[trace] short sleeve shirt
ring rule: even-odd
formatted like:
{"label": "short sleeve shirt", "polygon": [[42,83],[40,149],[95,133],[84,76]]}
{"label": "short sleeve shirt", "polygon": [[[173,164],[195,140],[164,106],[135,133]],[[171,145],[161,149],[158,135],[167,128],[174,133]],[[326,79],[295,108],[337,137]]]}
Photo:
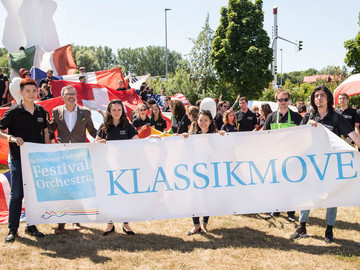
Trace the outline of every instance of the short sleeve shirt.
{"label": "short sleeve shirt", "polygon": [[0,93],[4,93],[6,87],[6,83],[4,82],[8,81],[7,75],[6,77],[4,74],[0,74]]}
{"label": "short sleeve shirt", "polygon": [[348,109],[342,110],[341,108],[337,108],[335,111],[343,116],[348,122],[352,127],[354,130],[355,126],[355,123],[360,123],[360,117],[356,112],[356,110],[350,107],[346,108]]}
{"label": "short sleeve shirt", "polygon": [[[284,115],[283,115],[279,112],[279,123],[288,123],[288,114],[290,111],[290,120],[291,124],[300,125],[300,124],[303,119],[301,115],[300,114],[289,109],[287,113]],[[277,123],[277,112],[279,111],[276,111],[271,113],[267,116],[266,122],[265,120],[264,130],[270,130],[271,128],[271,123]]]}
{"label": "short sleeve shirt", "polygon": [[166,120],[162,118],[158,118],[158,119],[156,122],[152,117],[151,122],[151,126],[155,126],[155,129],[160,131],[163,132],[167,127]]}
{"label": "short sleeve shirt", "polygon": [[[9,134],[15,137],[21,137],[24,142],[44,143],[44,138],[43,131],[47,128],[46,119],[46,112],[42,106],[35,104],[34,113],[32,114],[24,109],[22,103],[14,106],[8,109],[0,121],[0,129],[5,130],[7,129]],[[13,143],[9,143],[10,153],[10,158],[16,160],[20,160],[20,147]]]}
{"label": "short sleeve shirt", "polygon": [[214,119],[215,123],[217,129],[220,130],[224,123],[223,122],[223,116],[219,113],[217,113]]}
{"label": "short sleeve shirt", "polygon": [[303,120],[300,124],[307,124],[309,120],[313,120],[323,125],[334,133],[339,136],[341,135],[346,136],[354,130],[342,115],[334,111],[330,111],[324,118],[321,119],[319,114],[317,113],[306,113]]}
{"label": "short sleeve shirt", "polygon": [[102,129],[104,125],[102,123],[98,130],[97,135],[101,138],[108,140],[106,141],[117,140],[122,140],[131,139],[136,135],[139,133],[137,132],[132,124],[128,123],[127,128],[123,129],[121,124],[116,125],[118,126],[111,125],[107,131],[106,132]]}
{"label": "short sleeve shirt", "polygon": [[133,120],[133,125],[136,129],[137,128],[141,127],[145,125],[150,125],[150,120],[148,116],[146,116],[145,120],[142,120],[141,117],[138,117]]}
{"label": "short sleeve shirt", "polygon": [[226,124],[222,125],[221,130],[223,130],[227,132],[237,132],[238,130],[237,126],[235,125],[237,124],[233,125],[232,125],[228,123],[229,124]]}
{"label": "short sleeve shirt", "polygon": [[237,121],[239,125],[239,131],[250,131],[254,130],[255,126],[256,124],[257,126],[257,118],[255,113],[248,109],[246,113],[245,113],[242,111],[241,110],[235,113],[236,117],[237,117]]}
{"label": "short sleeve shirt", "polygon": [[177,133],[180,134],[188,132],[188,127],[191,123],[191,122],[186,114],[177,117],[173,117],[172,122],[172,126],[171,126],[173,133]]}

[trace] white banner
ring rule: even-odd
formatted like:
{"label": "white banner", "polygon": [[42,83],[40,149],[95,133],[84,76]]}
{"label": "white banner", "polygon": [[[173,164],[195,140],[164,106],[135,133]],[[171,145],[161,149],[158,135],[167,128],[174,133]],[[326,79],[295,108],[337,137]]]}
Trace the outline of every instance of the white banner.
{"label": "white banner", "polygon": [[360,205],[359,153],[321,125],[317,128],[306,125],[270,131],[229,133],[224,136],[219,134],[193,135],[186,139],[181,136],[168,137],[160,139],[149,139],[118,141],[110,141],[105,144],[95,143],[46,145],[42,144],[25,143],[21,148],[21,153],[27,220],[28,224],[82,222],[115,222],[155,220],[208,215],[210,216],[308,209],[341,206],[356,206]]}

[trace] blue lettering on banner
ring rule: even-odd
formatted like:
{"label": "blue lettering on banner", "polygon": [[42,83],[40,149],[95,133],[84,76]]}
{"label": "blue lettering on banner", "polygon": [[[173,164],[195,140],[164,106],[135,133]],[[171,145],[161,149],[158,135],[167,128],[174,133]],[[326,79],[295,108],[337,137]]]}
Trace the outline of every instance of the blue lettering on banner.
{"label": "blue lettering on banner", "polygon": [[77,200],[87,198],[91,198],[96,196],[96,191],[94,181],[94,177],[88,148],[82,148],[63,151],[49,152],[37,152],[29,153],[29,159],[37,197],[38,202],[69,200]]}
{"label": "blue lettering on banner", "polygon": [[[178,164],[173,169],[169,168],[165,171],[163,167],[158,167],[153,176],[146,175],[147,179],[151,178],[149,187],[139,189],[142,183],[141,178],[141,168],[113,170],[106,171],[109,177],[110,189],[108,196],[118,195],[119,192],[129,195],[130,194],[149,193],[158,192],[159,185],[163,186],[165,191],[184,191],[190,189],[227,188],[241,188],[245,186],[252,186],[268,184],[280,184],[285,181],[294,184],[304,181],[307,177],[309,169],[314,168],[314,172],[311,178],[318,176],[318,180],[324,181],[328,168],[336,166],[338,177],[333,180],[356,179],[357,173],[354,167],[354,152],[340,152],[338,153],[326,153],[320,156],[314,154],[303,156],[290,156],[281,161],[277,159],[271,159],[266,163],[262,162],[262,167],[254,161],[231,161],[204,163],[197,163],[191,166],[188,164]],[[127,186],[126,190],[120,183],[120,177],[125,179],[123,181],[129,183],[129,178],[132,179],[133,186]],[[44,170],[42,174],[52,174],[50,168],[48,171]],[[58,170],[65,170],[63,167]]]}

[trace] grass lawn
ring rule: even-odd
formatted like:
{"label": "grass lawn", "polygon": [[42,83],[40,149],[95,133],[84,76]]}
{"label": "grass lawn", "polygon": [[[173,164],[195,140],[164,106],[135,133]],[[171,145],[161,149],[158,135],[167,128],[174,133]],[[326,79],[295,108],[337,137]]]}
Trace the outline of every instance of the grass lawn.
{"label": "grass lawn", "polygon": [[25,223],[21,224],[17,241],[11,244],[5,244],[4,239],[8,231],[6,224],[0,227],[0,261],[1,269],[137,269],[320,269],[360,269],[360,226],[358,222],[360,218],[360,208],[339,208],[336,227],[334,230],[335,242],[331,244],[324,244],[325,221],[325,209],[311,211],[309,224],[307,228],[309,237],[290,242],[289,237],[299,224],[287,222],[286,213],[282,213],[280,217],[264,220],[264,214],[211,217],[208,228],[209,234],[198,234],[191,236],[185,235],[192,227],[192,218],[131,223],[136,235],[127,237],[121,230],[121,224],[116,224],[116,233],[106,237],[101,236],[107,224],[83,224],[84,228],[80,231],[75,231],[67,224],[68,231],[62,235],[55,235],[53,231],[55,224],[41,225],[37,227],[47,235],[43,239],[38,239],[24,234]]}

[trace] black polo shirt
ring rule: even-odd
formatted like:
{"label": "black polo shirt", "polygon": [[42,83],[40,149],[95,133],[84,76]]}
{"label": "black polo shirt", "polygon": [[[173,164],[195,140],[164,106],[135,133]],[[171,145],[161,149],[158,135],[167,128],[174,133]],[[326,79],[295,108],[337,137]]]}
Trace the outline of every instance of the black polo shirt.
{"label": "black polo shirt", "polygon": [[348,122],[352,127],[354,130],[355,126],[355,123],[360,123],[360,116],[358,115],[356,110],[350,107],[346,108],[348,109],[342,110],[341,108],[337,108],[335,111],[343,116]]}
{"label": "black polo shirt", "polygon": [[165,119],[161,118],[158,118],[158,119],[156,122],[153,118],[149,121],[151,121],[151,126],[155,126],[155,129],[160,131],[162,132],[167,128],[167,124]]}
{"label": "black polo shirt", "polygon": [[106,141],[117,140],[122,140],[131,139],[136,135],[139,133],[137,132],[132,124],[128,123],[127,128],[123,129],[121,124],[116,125],[118,126],[111,125],[107,131],[108,132],[103,131],[102,129],[104,125],[102,123],[98,130],[97,135],[101,138],[108,140]]}
{"label": "black polo shirt", "polygon": [[143,91],[139,93],[139,95],[142,101],[145,102],[148,100],[148,97],[146,92],[144,91]]}
{"label": "black polo shirt", "polygon": [[[290,120],[291,124],[293,124],[300,125],[300,124],[303,119],[301,115],[300,114],[289,109],[288,108],[288,112],[284,115],[283,115],[279,112],[279,123],[288,123],[288,113],[290,110]],[[264,127],[264,130],[270,130],[271,128],[271,123],[277,123],[277,113],[278,111],[274,111],[267,116]]]}
{"label": "black polo shirt", "polygon": [[129,90],[125,87],[120,87],[115,90],[119,91],[124,91]]}
{"label": "black polo shirt", "polygon": [[330,111],[323,119],[320,119],[320,115],[317,113],[306,113],[303,120],[302,120],[301,124],[307,124],[309,120],[313,120],[323,125],[334,133],[339,136],[341,135],[346,136],[354,130],[342,115],[334,111]]}
{"label": "black polo shirt", "polygon": [[223,124],[221,128],[221,130],[223,130],[227,132],[237,132],[238,130],[237,126],[235,125],[237,124],[232,125],[228,123],[229,124]]}
{"label": "black polo shirt", "polygon": [[223,122],[223,116],[219,113],[217,113],[214,119],[215,123],[217,129],[220,130],[224,123]]}
{"label": "black polo shirt", "polygon": [[239,131],[250,131],[254,130],[255,126],[256,124],[257,126],[257,118],[255,113],[248,109],[246,113],[245,113],[242,111],[241,110],[235,113],[235,115],[237,118],[237,122],[239,126]]}
{"label": "black polo shirt", "polygon": [[[21,103],[14,106],[8,109],[0,121],[0,129],[4,130],[8,129],[8,134],[17,137],[21,137],[24,142],[44,143],[44,139],[43,132],[47,127],[46,120],[46,112],[42,106],[34,104],[35,107],[33,115],[29,112],[25,110]],[[10,153],[10,158],[16,160],[20,160],[20,147],[15,143],[9,143]]]}
{"label": "black polo shirt", "polygon": [[6,85],[6,81],[8,81],[7,75],[6,77],[4,74],[0,74],[0,93],[2,96],[5,91]]}
{"label": "black polo shirt", "polygon": [[188,132],[188,127],[191,123],[191,122],[186,114],[182,115],[177,117],[178,118],[174,117],[172,119],[172,126],[171,124],[172,131],[173,133],[177,133],[180,134]]}
{"label": "black polo shirt", "polygon": [[135,128],[137,128],[141,127],[145,125],[150,125],[150,120],[148,116],[146,116],[145,120],[142,120],[140,116],[136,118],[132,121],[134,122],[132,123]]}

